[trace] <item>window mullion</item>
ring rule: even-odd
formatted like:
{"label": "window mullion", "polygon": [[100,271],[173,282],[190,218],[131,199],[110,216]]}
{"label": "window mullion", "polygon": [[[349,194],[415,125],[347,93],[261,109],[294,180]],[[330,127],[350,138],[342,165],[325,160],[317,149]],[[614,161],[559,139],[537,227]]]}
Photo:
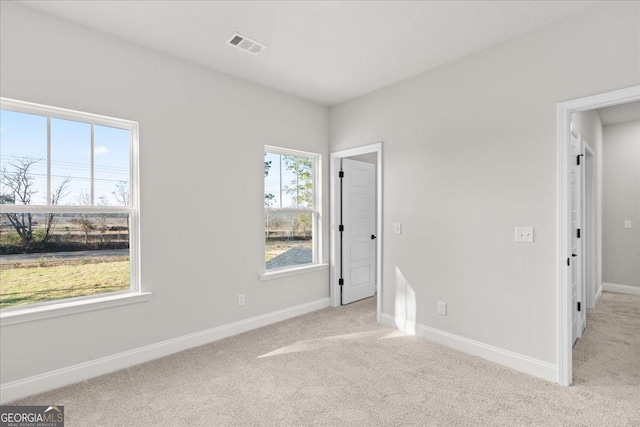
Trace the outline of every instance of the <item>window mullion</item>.
{"label": "window mullion", "polygon": [[283,185],[282,181],[283,177],[282,164],[282,155],[279,155],[279,163],[280,183],[279,187],[280,191],[280,198],[279,203],[281,209],[283,206]]}
{"label": "window mullion", "polygon": [[99,214],[122,213],[133,214],[133,209],[129,207],[111,206],[93,206],[71,205],[6,205],[2,205],[2,213],[62,213],[93,214],[91,213]]}
{"label": "window mullion", "polygon": [[322,249],[320,244],[322,237],[321,238],[320,215],[316,208],[319,206],[318,199],[318,170],[318,158],[317,156],[313,158],[312,165],[312,198],[311,200],[313,212],[313,220],[312,227],[313,239],[312,243],[313,251],[313,263],[319,263],[321,259],[321,253]]}
{"label": "window mullion", "polygon": [[90,172],[90,200],[91,206],[95,206],[95,187],[94,189],[95,175],[95,124],[91,123],[91,147],[90,151],[91,159],[90,165],[91,169]]}
{"label": "window mullion", "polygon": [[46,205],[51,205],[52,200],[51,199],[51,117],[47,115],[47,167],[46,165],[47,170],[46,174],[47,196]]}
{"label": "window mullion", "polygon": [[315,212],[316,211],[312,212],[312,225],[311,223],[312,231],[312,262],[316,264],[318,260],[317,255],[317,225],[316,227],[317,217]]}
{"label": "window mullion", "polygon": [[315,212],[314,209],[310,208],[265,208],[265,212],[270,213],[298,213],[302,214],[307,213],[311,213]]}

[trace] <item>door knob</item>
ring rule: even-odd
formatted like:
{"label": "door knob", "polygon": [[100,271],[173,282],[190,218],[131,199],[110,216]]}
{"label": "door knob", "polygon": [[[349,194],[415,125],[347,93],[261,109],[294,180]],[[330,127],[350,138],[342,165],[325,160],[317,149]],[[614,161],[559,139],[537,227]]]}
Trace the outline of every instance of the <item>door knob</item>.
{"label": "door knob", "polygon": [[375,235],[371,235],[371,240],[376,239],[376,236]]}

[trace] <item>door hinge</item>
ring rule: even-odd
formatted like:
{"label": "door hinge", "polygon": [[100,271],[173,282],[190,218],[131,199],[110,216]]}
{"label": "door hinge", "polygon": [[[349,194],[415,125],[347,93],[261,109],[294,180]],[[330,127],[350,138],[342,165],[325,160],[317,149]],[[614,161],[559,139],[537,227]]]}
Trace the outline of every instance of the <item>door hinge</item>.
{"label": "door hinge", "polygon": [[581,311],[581,302],[577,302],[577,311]]}
{"label": "door hinge", "polygon": [[343,232],[344,230],[344,225],[339,225],[339,232]]}
{"label": "door hinge", "polygon": [[577,238],[581,238],[581,229],[577,229]]}
{"label": "door hinge", "polygon": [[339,286],[343,286],[344,284],[344,280],[345,279],[341,278],[339,280]]}
{"label": "door hinge", "polygon": [[570,266],[570,258],[567,258],[567,266]]}
{"label": "door hinge", "polygon": [[344,171],[339,171],[339,178],[343,178],[344,176]]}
{"label": "door hinge", "polygon": [[577,156],[577,164],[578,166],[581,165],[581,157],[584,155],[582,154],[581,154]]}

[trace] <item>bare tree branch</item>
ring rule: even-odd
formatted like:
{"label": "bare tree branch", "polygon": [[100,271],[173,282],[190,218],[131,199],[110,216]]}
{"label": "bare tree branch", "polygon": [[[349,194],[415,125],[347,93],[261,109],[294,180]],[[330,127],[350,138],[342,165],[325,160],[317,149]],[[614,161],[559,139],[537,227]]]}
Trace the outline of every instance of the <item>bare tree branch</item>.
{"label": "bare tree branch", "polygon": [[[103,244],[105,239],[106,232],[108,229],[107,221],[108,221],[108,214],[99,214],[97,217],[97,223],[98,223],[97,227],[100,232],[100,243]],[[108,206],[109,202],[105,196],[99,197],[98,206]]]}
{"label": "bare tree branch", "polygon": [[[129,206],[130,202],[130,198],[129,185],[128,181],[121,181],[116,184],[116,191],[112,192],[118,203],[123,206]],[[129,218],[128,214],[126,219],[127,225],[127,230],[129,230]]]}
{"label": "bare tree branch", "polygon": [[[88,243],[88,239],[89,231],[95,229],[95,227],[88,214],[80,214],[80,217],[75,220],[75,222],[80,225],[84,232],[85,236],[85,245],[89,244]],[[78,196],[77,199],[80,205],[87,206],[91,205],[91,194],[85,191]]]}
{"label": "bare tree branch", "polygon": [[112,193],[116,199],[119,205],[125,206],[129,206],[130,202],[130,198],[129,187],[128,181],[121,181],[116,184],[116,191],[113,191]]}
{"label": "bare tree branch", "polygon": [[[5,204],[18,204],[29,205],[33,196],[38,191],[34,186],[34,179],[31,170],[33,166],[42,160],[26,156],[13,161],[8,162],[11,169],[3,168],[0,172],[0,177],[2,182],[2,186],[8,188],[9,192],[0,195],[0,203]],[[20,237],[26,250],[30,247],[33,237],[33,213],[5,213],[5,215]]]}
{"label": "bare tree branch", "polygon": [[[58,205],[60,201],[68,195],[70,191],[68,188],[71,181],[70,177],[68,175],[51,194],[51,205]],[[42,239],[42,243],[48,241],[54,222],[56,215],[55,213],[48,213],[45,217],[45,233]]]}

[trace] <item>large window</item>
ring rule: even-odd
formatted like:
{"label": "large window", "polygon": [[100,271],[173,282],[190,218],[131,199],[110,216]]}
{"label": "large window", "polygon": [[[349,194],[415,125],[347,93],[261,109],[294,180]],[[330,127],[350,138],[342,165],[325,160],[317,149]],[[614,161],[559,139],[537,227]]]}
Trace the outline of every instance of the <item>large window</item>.
{"label": "large window", "polygon": [[0,310],[15,309],[31,304],[45,304],[114,293],[128,292],[138,289],[137,258],[137,123],[5,99],[0,99]]}
{"label": "large window", "polygon": [[271,271],[306,266],[318,263],[318,235],[319,225],[317,177],[318,171],[319,155],[266,146],[264,164],[265,247],[265,271]]}

